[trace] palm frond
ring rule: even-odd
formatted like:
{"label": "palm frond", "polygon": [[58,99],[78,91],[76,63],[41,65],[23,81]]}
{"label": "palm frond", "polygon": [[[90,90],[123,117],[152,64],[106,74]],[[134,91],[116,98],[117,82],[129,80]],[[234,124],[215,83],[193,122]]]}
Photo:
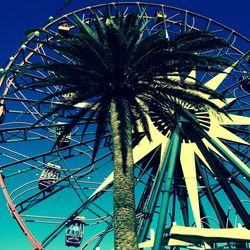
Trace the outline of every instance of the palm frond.
{"label": "palm frond", "polygon": [[[176,112],[180,112],[195,124],[192,114],[181,108],[181,103],[187,103],[193,107],[211,109],[221,113],[225,112],[210,101],[203,97],[205,94],[223,101],[223,96],[215,91],[207,88],[196,78],[194,84],[189,82],[190,78],[187,73],[194,69],[197,71],[218,72],[232,63],[228,60],[216,55],[212,56],[202,53],[209,49],[222,49],[229,45],[226,41],[215,36],[209,32],[197,31],[188,32],[177,35],[169,40],[165,38],[162,32],[157,32],[153,34],[144,36],[145,29],[150,21],[145,19],[146,7],[138,14],[134,13],[126,14],[118,12],[112,17],[107,6],[107,13],[100,17],[98,13],[91,9],[92,17],[91,21],[79,18],[75,13],[71,22],[76,28],[65,37],[49,34],[53,39],[44,41],[34,40],[35,43],[41,44],[54,53],[61,56],[61,60],[48,60],[41,64],[26,64],[22,66],[14,66],[12,70],[16,76],[16,81],[21,83],[16,91],[28,90],[35,91],[57,86],[56,91],[45,96],[29,107],[34,107],[58,97],[60,101],[43,116],[34,123],[34,127],[44,119],[54,116],[51,120],[55,121],[60,118],[60,114],[70,108],[72,117],[61,136],[65,136],[83,117],[87,121],[83,129],[83,135],[95,118],[97,123],[96,132],[96,142],[93,152],[95,158],[105,131],[106,123],[109,119],[110,104],[111,100],[115,100],[117,107],[118,119],[124,121],[124,127],[120,127],[120,138],[123,143],[124,158],[126,154],[127,137],[126,129],[133,128],[134,134],[140,136],[139,126],[150,140],[150,133],[148,125],[147,114],[157,113],[161,114],[165,112],[164,116],[171,124],[171,119],[175,119]],[[77,104],[87,100],[94,100],[95,109],[91,106],[81,109],[76,109]],[[75,97],[69,100],[62,97],[68,93],[76,93]],[[32,75],[38,75],[43,74],[44,78],[35,79]],[[24,77],[30,78],[28,82],[21,82]],[[184,80],[173,80],[175,75]]]}
{"label": "palm frond", "polygon": [[100,100],[101,104],[99,110],[98,108],[98,113],[96,117],[97,126],[96,131],[96,140],[94,146],[92,157],[92,161],[94,161],[100,146],[101,140],[105,133],[108,121],[109,114],[110,108],[110,100],[103,100],[105,101]]}

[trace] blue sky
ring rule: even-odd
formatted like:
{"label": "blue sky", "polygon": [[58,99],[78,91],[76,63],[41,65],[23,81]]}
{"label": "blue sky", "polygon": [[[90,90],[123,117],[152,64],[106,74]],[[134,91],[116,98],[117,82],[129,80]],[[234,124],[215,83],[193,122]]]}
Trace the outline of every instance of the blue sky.
{"label": "blue sky", "polygon": [[[62,7],[64,0],[27,0],[23,1],[13,0],[11,1],[2,1],[0,11],[1,36],[0,45],[0,66],[5,65],[9,59],[21,45],[25,39],[24,32],[30,28],[43,26],[47,21],[49,16],[53,15]],[[170,0],[166,1],[154,0],[150,2],[160,3],[185,9],[195,12],[215,20],[237,31],[248,38],[250,33],[249,29],[250,25],[249,14],[250,0],[244,0],[233,1],[223,0],[211,0],[207,1],[195,0]],[[14,220],[9,215],[3,195],[0,192],[0,224],[2,228],[0,236],[0,246],[1,250],[28,250],[32,249],[21,231]],[[93,1],[87,0],[83,1],[77,0],[72,0],[72,5],[66,6],[65,10],[73,8],[73,9],[97,3],[102,3],[106,1]]]}
{"label": "blue sky", "polygon": [[[1,1],[0,17],[1,29],[0,56],[0,66],[7,62],[8,58],[19,48],[25,38],[24,31],[33,27],[40,27],[47,21],[49,16],[55,14],[60,9],[63,4],[64,0],[38,0],[34,1],[30,0],[20,1],[15,0],[13,1]],[[249,37],[250,30],[249,29],[250,25],[249,14],[250,0],[244,0],[233,1],[223,0],[211,0],[207,1],[193,0],[168,0],[164,1],[160,0],[152,0],[151,2],[159,3],[158,2],[192,11],[211,18],[239,32],[244,35]],[[66,7],[66,10],[74,6],[85,6],[97,3],[101,3],[106,1],[98,0],[93,1],[87,0],[83,1],[79,0],[71,0],[71,6]]]}

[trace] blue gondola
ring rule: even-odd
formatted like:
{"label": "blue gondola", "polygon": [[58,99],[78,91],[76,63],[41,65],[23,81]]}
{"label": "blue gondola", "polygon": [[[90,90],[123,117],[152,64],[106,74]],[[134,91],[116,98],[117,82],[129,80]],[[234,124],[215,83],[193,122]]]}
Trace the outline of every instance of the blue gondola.
{"label": "blue gondola", "polygon": [[85,217],[79,216],[77,216],[77,217],[68,223],[68,227],[66,231],[65,242],[66,246],[70,246],[79,247],[82,241],[84,233],[84,223]]}
{"label": "blue gondola", "polygon": [[[50,187],[57,181],[59,181],[58,180],[60,176],[60,172],[61,168],[60,166],[49,163],[47,163],[47,165],[45,169],[42,172],[39,178],[38,185],[39,189],[42,190],[46,188],[47,188],[46,191],[48,192],[52,192],[54,187]],[[51,188],[48,188],[49,187]]]}

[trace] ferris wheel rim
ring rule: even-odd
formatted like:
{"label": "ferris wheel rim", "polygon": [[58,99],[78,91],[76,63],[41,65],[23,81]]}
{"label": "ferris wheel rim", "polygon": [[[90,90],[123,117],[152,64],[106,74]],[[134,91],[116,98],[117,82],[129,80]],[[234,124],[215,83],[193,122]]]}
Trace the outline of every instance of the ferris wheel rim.
{"label": "ferris wheel rim", "polygon": [[[155,6],[165,7],[169,8],[170,7],[179,11],[183,11],[184,12],[185,10],[170,6],[157,4],[151,4]],[[68,16],[66,15],[59,18],[58,18],[51,23],[47,24],[48,25],[43,27],[49,27],[51,25],[56,23],[60,20],[66,17],[64,16]],[[136,5],[137,4],[142,4],[140,3],[122,2],[118,4],[120,4],[124,5],[128,4],[132,4]],[[98,8],[104,6],[106,6],[106,4],[103,4],[99,5],[91,6],[91,8]],[[231,29],[226,26],[222,25],[229,30],[234,32],[234,34],[239,35],[244,39],[245,39],[245,37],[241,35],[236,33]],[[206,19],[207,20],[211,20],[209,19],[207,18],[195,13],[191,12],[189,12],[194,14],[198,17],[201,17]],[[88,9],[90,7],[85,7],[87,8],[80,9],[74,13],[77,13]],[[72,15],[73,13],[74,12],[70,12],[68,15]],[[214,22],[217,24],[221,25],[221,24],[215,21]],[[115,3],[110,3],[110,5],[114,4]],[[11,64],[10,63],[9,68],[12,64],[12,61]],[[250,41],[246,38],[248,42]],[[144,4],[146,5],[146,3],[141,3]],[[28,43],[30,40],[27,41],[27,42]],[[18,55],[18,54],[19,53],[15,54]],[[210,21],[212,22],[213,20]],[[1,81],[0,84],[2,83]],[[31,37],[30,39],[32,39]],[[244,56],[244,53],[243,54]]]}

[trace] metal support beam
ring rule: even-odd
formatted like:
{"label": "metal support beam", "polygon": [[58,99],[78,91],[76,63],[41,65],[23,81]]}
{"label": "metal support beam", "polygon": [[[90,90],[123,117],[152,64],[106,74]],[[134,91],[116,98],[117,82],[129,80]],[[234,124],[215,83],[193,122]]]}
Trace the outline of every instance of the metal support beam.
{"label": "metal support beam", "polygon": [[214,173],[217,178],[218,176],[218,181],[224,191],[227,195],[234,206],[237,212],[240,216],[242,220],[245,224],[246,228],[250,229],[250,218],[249,214],[246,209],[242,204],[237,195],[231,186],[228,182],[223,180],[223,174],[222,169],[223,171],[223,166],[216,156],[212,153],[209,152],[207,148],[199,137],[196,138],[196,143],[199,148],[203,153],[209,165],[211,166]]}
{"label": "metal support beam", "polygon": [[165,156],[160,170],[159,175],[156,180],[156,184],[154,188],[154,191],[152,197],[150,201],[150,204],[148,208],[148,213],[149,215],[146,219],[145,217],[144,225],[142,231],[139,236],[139,242],[144,242],[147,238],[148,233],[149,231],[150,225],[152,221],[153,213],[154,213],[158,198],[159,198],[160,192],[160,191],[162,187],[163,180],[167,170],[167,166],[169,159],[171,155],[173,143],[173,138],[174,134],[173,133],[171,139],[170,137],[170,142]]}
{"label": "metal support beam", "polygon": [[155,239],[153,250],[157,250],[161,249],[161,244],[165,227],[165,225],[167,214],[169,202],[171,186],[172,184],[172,180],[175,168],[176,161],[180,146],[180,141],[179,134],[180,124],[179,122],[176,129],[173,133],[171,140],[172,140],[173,144],[171,148],[171,153],[169,153],[167,161],[167,166],[168,166],[165,185],[163,192],[162,204],[161,204],[159,217],[156,230]]}
{"label": "metal support beam", "polygon": [[235,157],[234,157],[230,154],[229,153],[225,148],[226,148],[223,143],[220,142],[219,139],[216,139],[209,136],[206,132],[202,131],[202,133],[205,137],[211,144],[212,145],[228,160],[238,171],[250,181],[250,178],[249,169],[247,169],[241,166]]}

